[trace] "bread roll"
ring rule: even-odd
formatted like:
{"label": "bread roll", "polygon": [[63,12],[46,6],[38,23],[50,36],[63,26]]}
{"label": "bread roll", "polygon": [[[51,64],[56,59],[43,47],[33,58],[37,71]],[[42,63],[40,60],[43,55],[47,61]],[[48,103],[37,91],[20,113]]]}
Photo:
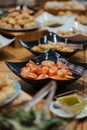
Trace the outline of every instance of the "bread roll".
{"label": "bread roll", "polygon": [[12,12],[14,13],[10,13],[9,12],[8,17],[15,17],[19,15],[21,13],[17,12]]}
{"label": "bread roll", "polygon": [[22,29],[21,25],[17,24],[16,24],[12,27],[15,29]]}
{"label": "bread roll", "polygon": [[1,26],[5,28],[9,27],[7,26],[9,25],[5,22],[2,22],[0,25]]}
{"label": "bread roll", "polygon": [[9,79],[7,81],[8,86],[11,86],[9,87],[14,88],[15,86],[15,82],[13,80]]}
{"label": "bread roll", "polygon": [[13,88],[15,87],[15,82],[13,80],[6,78],[0,78],[0,88],[5,87],[8,85],[9,86]]}
{"label": "bread roll", "polygon": [[22,19],[18,19],[20,20],[17,20],[17,24],[22,25],[24,25],[24,23]]}
{"label": "bread roll", "polygon": [[27,18],[27,19],[31,16],[27,13],[23,13],[22,16],[22,18],[25,18],[23,19]]}
{"label": "bread roll", "polygon": [[8,78],[0,78],[0,88],[1,88],[6,85],[8,84],[7,79]]}
{"label": "bread roll", "polygon": [[11,24],[7,24],[6,27],[8,28],[12,28],[12,25]]}
{"label": "bread roll", "polygon": [[16,23],[17,22],[13,19],[15,18],[10,18],[6,21],[10,24],[15,25]]}
{"label": "bread roll", "polygon": [[0,92],[0,103],[1,103],[5,102],[6,98],[6,95],[2,92]]}
{"label": "bread roll", "polygon": [[11,86],[8,86],[1,88],[1,92],[3,92],[6,96],[7,98],[12,97],[15,93],[15,92],[14,88],[9,87]]}

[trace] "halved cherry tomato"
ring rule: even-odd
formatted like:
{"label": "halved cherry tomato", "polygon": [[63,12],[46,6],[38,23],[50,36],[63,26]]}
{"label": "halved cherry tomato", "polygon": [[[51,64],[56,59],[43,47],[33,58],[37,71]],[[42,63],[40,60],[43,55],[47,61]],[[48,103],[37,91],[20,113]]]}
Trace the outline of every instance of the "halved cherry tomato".
{"label": "halved cherry tomato", "polygon": [[65,77],[61,77],[57,75],[55,76],[51,76],[52,79],[59,80],[67,80],[69,79]]}
{"label": "halved cherry tomato", "polygon": [[37,65],[32,61],[30,59],[29,63],[26,64],[26,67],[35,66]]}
{"label": "halved cherry tomato", "polygon": [[40,75],[42,72],[42,66],[41,65],[37,67],[37,73],[36,71],[37,75]]}
{"label": "halved cherry tomato", "polygon": [[57,61],[57,63],[56,63],[58,66],[59,67],[65,66],[64,65],[61,61]]}
{"label": "halved cherry tomato", "polygon": [[63,78],[65,77],[65,74],[63,70],[61,69],[59,70],[57,70],[57,75]]}
{"label": "halved cherry tomato", "polygon": [[57,73],[57,67],[53,67],[49,69],[48,74],[50,76],[58,74]]}
{"label": "halved cherry tomato", "polygon": [[45,79],[49,77],[48,75],[44,74],[40,74],[37,79]]}
{"label": "halved cherry tomato", "polygon": [[46,60],[42,62],[41,65],[49,67],[54,66],[56,64],[52,61]]}
{"label": "halved cherry tomato", "polygon": [[67,66],[62,67],[68,71],[70,71],[69,67]]}
{"label": "halved cherry tomato", "polygon": [[75,78],[73,76],[69,75],[65,75],[65,78],[71,79]]}
{"label": "halved cherry tomato", "polygon": [[38,66],[33,66],[30,68],[30,72],[35,73],[37,73],[38,68],[36,67]]}
{"label": "halved cherry tomato", "polygon": [[37,79],[37,75],[35,73],[29,72],[27,74],[26,72],[25,78],[30,79],[35,79],[36,80]]}
{"label": "halved cherry tomato", "polygon": [[47,74],[49,69],[48,67],[44,66],[42,68],[42,72],[40,73],[44,74]]}
{"label": "halved cherry tomato", "polygon": [[36,66],[35,61],[34,63],[31,59],[29,62],[29,63]]}
{"label": "halved cherry tomato", "polygon": [[68,70],[66,75],[68,75],[72,76],[72,72],[69,71]]}
{"label": "halved cherry tomato", "polygon": [[30,68],[23,67],[21,70],[21,74],[25,74],[30,71]]}

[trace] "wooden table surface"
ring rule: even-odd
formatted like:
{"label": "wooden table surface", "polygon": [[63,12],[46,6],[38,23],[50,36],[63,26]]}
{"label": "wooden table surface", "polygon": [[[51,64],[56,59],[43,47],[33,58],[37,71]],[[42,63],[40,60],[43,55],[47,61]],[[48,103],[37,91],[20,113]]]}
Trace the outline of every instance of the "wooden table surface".
{"label": "wooden table surface", "polygon": [[[5,61],[15,61],[13,62],[18,61],[23,61],[32,57],[34,57],[34,55],[26,49],[20,46],[16,47],[15,48],[14,43],[12,43],[12,44],[6,47],[2,50],[0,52],[0,72],[2,72],[8,74],[9,76],[14,78],[18,80],[20,83],[22,87],[22,90],[28,93],[29,95],[34,96],[34,94],[38,91],[32,87],[32,86],[28,84],[23,81],[12,72],[11,73],[10,69],[6,66]],[[65,91],[75,89],[77,89],[84,92],[86,95],[87,93],[87,74],[85,74],[85,76],[81,78],[77,81],[71,85],[68,86]],[[87,62],[87,49],[83,49],[85,50],[80,51],[77,53],[72,57],[71,56],[72,60],[75,60],[79,62]],[[77,122],[77,126],[76,130],[86,130],[87,126],[87,118],[83,119],[82,119]],[[28,35],[30,36],[31,39],[29,40],[37,39],[42,35],[38,36],[41,30],[38,30],[37,33],[37,35],[33,35],[37,32],[34,31],[27,33],[28,34],[23,36],[24,39],[27,39]],[[73,124],[70,124],[70,129],[68,130],[72,130],[73,126],[72,128]],[[17,42],[16,44],[18,44]],[[43,34],[44,36],[44,33]]]}

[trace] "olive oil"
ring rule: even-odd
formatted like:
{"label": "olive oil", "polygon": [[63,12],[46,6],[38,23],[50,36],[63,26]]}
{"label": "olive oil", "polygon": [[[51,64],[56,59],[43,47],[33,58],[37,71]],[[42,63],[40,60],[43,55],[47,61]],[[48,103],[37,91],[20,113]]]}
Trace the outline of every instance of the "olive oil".
{"label": "olive oil", "polygon": [[60,102],[60,103],[62,107],[62,108],[64,111],[69,112],[75,114],[81,112],[83,110],[87,103],[85,99],[83,97],[76,94],[70,94],[72,95],[64,96],[56,99]]}

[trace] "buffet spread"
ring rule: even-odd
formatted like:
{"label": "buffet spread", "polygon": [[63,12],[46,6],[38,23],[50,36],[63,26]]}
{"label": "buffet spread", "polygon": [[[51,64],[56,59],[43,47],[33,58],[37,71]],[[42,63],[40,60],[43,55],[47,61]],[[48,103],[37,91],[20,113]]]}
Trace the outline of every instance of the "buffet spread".
{"label": "buffet spread", "polygon": [[[18,9],[18,6],[5,10],[2,7],[0,10],[2,11],[0,15],[0,56],[0,94],[0,130],[37,130],[62,130],[66,127],[66,130],[85,130],[87,113],[87,88],[86,90],[87,82],[86,80],[87,76],[87,14],[87,7],[80,2],[76,1],[68,0],[60,1],[62,0],[43,0],[37,9],[35,6],[30,9],[29,5],[23,5]],[[47,104],[42,104],[44,100]],[[71,125],[74,120],[75,124]],[[23,6],[27,6],[24,10]],[[79,123],[80,125],[85,127],[79,127]],[[49,95],[47,99],[46,95]],[[48,110],[49,114],[46,114]],[[39,106],[35,104],[39,104]],[[81,118],[83,121],[81,122]]]}

